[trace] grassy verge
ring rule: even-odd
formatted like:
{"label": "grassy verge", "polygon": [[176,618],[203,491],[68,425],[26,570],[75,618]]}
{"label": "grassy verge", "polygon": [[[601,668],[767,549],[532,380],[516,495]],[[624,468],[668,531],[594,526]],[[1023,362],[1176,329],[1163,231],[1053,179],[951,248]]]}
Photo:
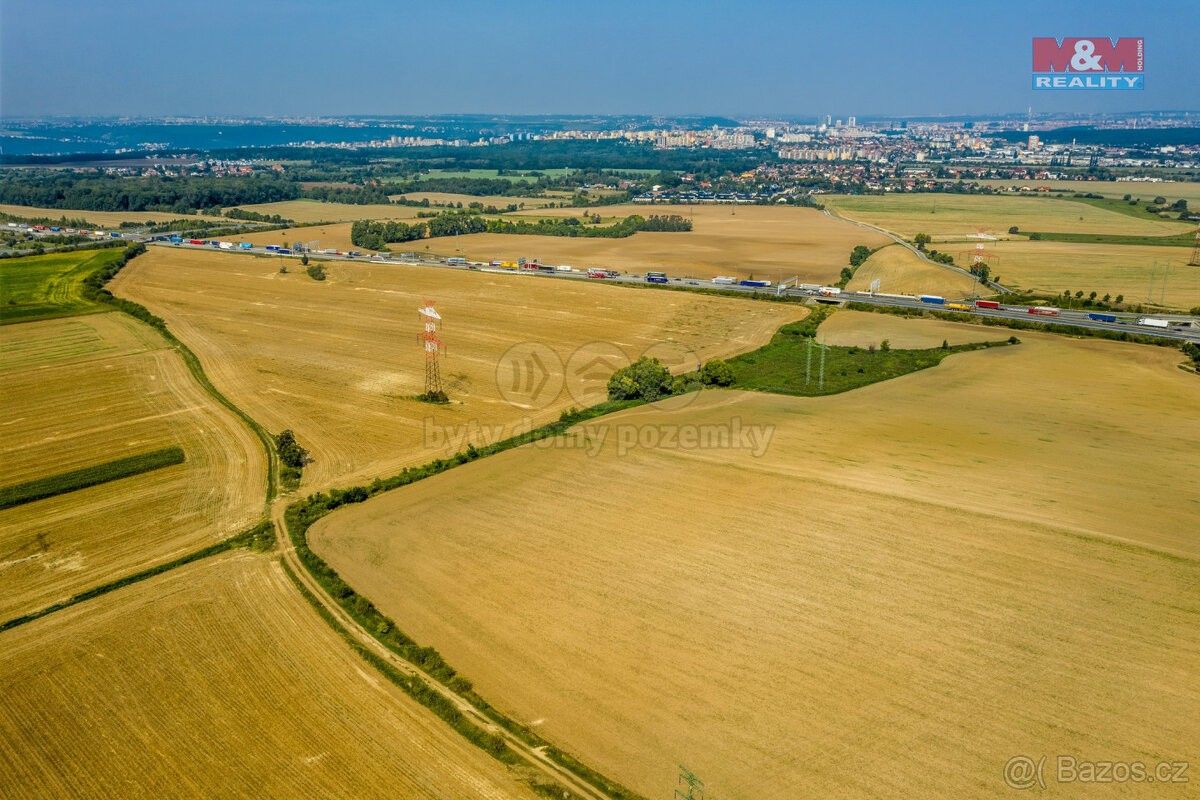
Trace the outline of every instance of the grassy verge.
{"label": "grassy verge", "polygon": [[166,322],[138,303],[115,296],[104,287],[129,261],[146,252],[146,247],[139,243],[126,248],[119,259],[95,271],[83,281],[82,295],[87,300],[112,306],[155,328],[180,354],[192,375],[210,395],[244,422],[258,437],[266,452],[268,465],[268,477],[267,498],[268,504],[279,491],[279,463],[273,438],[265,428],[222,394],[209,380],[197,356],[168,329]]}
{"label": "grassy verge", "polygon": [[757,350],[727,360],[735,378],[733,388],[737,388],[791,395],[812,396],[835,394],[935,366],[951,354],[1007,345],[1016,341],[985,342],[919,350],[891,349],[882,341],[879,348],[828,346],[824,348],[824,381],[820,379],[821,350],[814,341],[819,326],[832,312],[827,308],[818,308],[805,320],[783,326],[768,344]]}
{"label": "grassy verge", "polygon": [[211,546],[198,550],[175,559],[79,593],[67,599],[30,613],[0,623],[0,632],[22,625],[77,604],[153,577],[190,563],[224,552],[243,547],[259,552],[269,551],[274,545],[274,527],[268,519],[243,532]]}
{"label": "grassy verge", "polygon": [[20,505],[147,472],[164,467],[183,463],[185,459],[183,450],[178,447],[169,447],[18,484],[0,489],[0,509]]}
{"label": "grassy verge", "polygon": [[[308,547],[307,532],[315,522],[343,505],[362,502],[380,493],[408,485],[477,459],[560,434],[576,424],[641,404],[637,401],[605,402],[587,409],[566,411],[557,421],[482,448],[471,446],[449,458],[435,460],[423,466],[407,468],[397,475],[362,486],[316,494],[288,507],[284,517],[288,535],[301,561],[310,574],[347,614],[392,652],[409,662],[462,697],[497,724],[532,747],[544,747],[548,756],[616,800],[637,800],[638,795],[583,764],[572,756],[552,746],[528,728],[504,716],[475,692],[471,683],[446,662],[434,648],[421,646],[397,628],[394,622],[377,609],[369,599],[357,593],[318,555]],[[459,712],[451,706],[444,717],[442,705],[430,705],[430,709],[454,725]],[[491,740],[468,737],[472,741],[492,754]]]}
{"label": "grassy verge", "polygon": [[1125,245],[1138,245],[1192,247],[1195,243],[1194,233],[1188,233],[1164,236],[1111,234],[1091,233],[1045,232],[1021,231],[1022,236],[1043,241],[1054,241],[1072,243],[1087,243]]}

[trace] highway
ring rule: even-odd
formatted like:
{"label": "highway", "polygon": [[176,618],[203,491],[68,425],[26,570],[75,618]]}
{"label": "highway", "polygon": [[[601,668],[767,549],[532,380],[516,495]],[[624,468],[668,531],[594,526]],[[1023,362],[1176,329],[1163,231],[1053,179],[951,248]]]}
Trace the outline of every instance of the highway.
{"label": "highway", "polygon": [[[1188,324],[1177,324],[1165,329],[1136,325],[1137,314],[1117,313],[1118,321],[1112,323],[1089,319],[1086,311],[1060,309],[1058,316],[1030,315],[1027,306],[1002,305],[999,309],[974,308],[963,312],[973,316],[1022,321],[1052,326],[1068,326],[1141,335],[1174,340],[1200,343],[1200,319],[1169,315],[1156,315],[1176,321],[1189,320]],[[821,297],[816,287],[802,286],[780,289],[776,287],[750,287],[735,285],[714,285],[711,281],[693,278],[674,278],[666,285],[674,288],[718,290],[751,295],[781,295],[837,304],[855,302],[878,306],[918,309],[928,311],[956,311],[940,305],[925,303],[914,297],[856,292],[842,292],[835,297]],[[600,280],[587,277],[586,271],[560,272],[500,269],[476,263],[448,264],[445,259],[401,258],[394,256],[309,252],[310,261],[343,261],[505,274],[517,279]],[[283,255],[259,245],[249,249],[222,249],[206,244],[189,244],[186,239],[182,244],[173,244],[168,241],[150,241],[152,245],[183,249],[265,256],[298,260],[305,254],[293,252]],[[647,285],[642,275],[621,274],[602,280],[614,283]]]}

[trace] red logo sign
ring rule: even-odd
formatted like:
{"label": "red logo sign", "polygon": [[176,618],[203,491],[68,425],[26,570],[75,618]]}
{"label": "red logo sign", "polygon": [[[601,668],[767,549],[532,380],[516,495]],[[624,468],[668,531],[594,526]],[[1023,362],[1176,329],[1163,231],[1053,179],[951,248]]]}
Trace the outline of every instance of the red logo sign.
{"label": "red logo sign", "polygon": [[1144,41],[1142,37],[1132,37],[1113,39],[1106,37],[1069,37],[1059,40],[1053,37],[1034,37],[1033,42],[1033,73],[1052,73],[1125,72],[1140,73],[1144,71]]}

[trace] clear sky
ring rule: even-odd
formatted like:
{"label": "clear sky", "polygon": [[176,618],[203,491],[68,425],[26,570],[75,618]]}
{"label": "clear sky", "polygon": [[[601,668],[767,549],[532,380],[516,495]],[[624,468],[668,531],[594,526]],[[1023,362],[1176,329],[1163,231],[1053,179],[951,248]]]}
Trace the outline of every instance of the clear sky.
{"label": "clear sky", "polygon": [[[450,2],[267,0],[180,2],[169,0],[0,0],[0,116],[91,115],[545,113],[633,113],[757,115],[977,114],[1025,110],[1105,111],[1200,108],[1200,0],[1152,2],[1022,0],[1000,3],[859,0],[852,2],[563,1]],[[1031,36],[1145,36],[1147,90],[1140,92],[1032,92],[1030,87]]]}

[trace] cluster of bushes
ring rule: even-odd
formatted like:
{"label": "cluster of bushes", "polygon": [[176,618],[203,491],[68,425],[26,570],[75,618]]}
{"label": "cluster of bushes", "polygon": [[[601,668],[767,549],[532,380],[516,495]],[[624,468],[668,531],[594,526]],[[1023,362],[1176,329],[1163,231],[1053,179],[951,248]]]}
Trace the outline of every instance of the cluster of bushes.
{"label": "cluster of bushes", "polygon": [[574,218],[550,218],[527,221],[494,220],[488,221],[486,230],[490,233],[573,237],[624,238],[639,232],[688,232],[694,228],[691,221],[679,215],[653,215],[646,217],[631,215],[622,220],[607,226],[589,226]]}
{"label": "cluster of bushes", "polygon": [[868,247],[864,245],[858,245],[853,248],[849,257],[849,266],[842,268],[839,279],[836,286],[843,288],[849,283],[858,267],[862,265],[872,254],[872,250]]}
{"label": "cluster of bushes", "polygon": [[418,239],[479,233],[487,230],[487,223],[479,216],[472,214],[440,214],[422,222],[414,223],[362,220],[353,223],[351,229],[351,240],[354,245],[374,250],[385,250],[387,244],[411,241]]}
{"label": "cluster of bushes", "polygon": [[290,429],[286,429],[274,437],[275,446],[282,466],[281,475],[281,480],[285,489],[294,489],[299,485],[303,469],[311,460],[308,451],[300,445]]}
{"label": "cluster of bushes", "polygon": [[406,182],[397,189],[397,193],[418,192],[430,192],[464,194],[480,196],[499,196],[517,194],[525,196],[534,196],[535,188],[534,183],[527,181],[511,181],[507,179],[493,178],[456,177],[444,178],[424,178]]}
{"label": "cluster of bushes", "polygon": [[[225,211],[224,216],[231,219],[258,222],[264,222],[278,225],[285,224],[294,224],[294,220],[285,218],[278,214],[273,214],[269,215],[258,212],[237,208],[233,208]],[[175,226],[172,222],[173,227],[163,228],[163,230],[183,230],[179,226]]]}
{"label": "cluster of bushes", "polygon": [[386,205],[392,203],[387,192],[376,186],[348,187],[337,187],[317,186],[302,191],[303,198],[327,202],[362,205],[381,204]]}

